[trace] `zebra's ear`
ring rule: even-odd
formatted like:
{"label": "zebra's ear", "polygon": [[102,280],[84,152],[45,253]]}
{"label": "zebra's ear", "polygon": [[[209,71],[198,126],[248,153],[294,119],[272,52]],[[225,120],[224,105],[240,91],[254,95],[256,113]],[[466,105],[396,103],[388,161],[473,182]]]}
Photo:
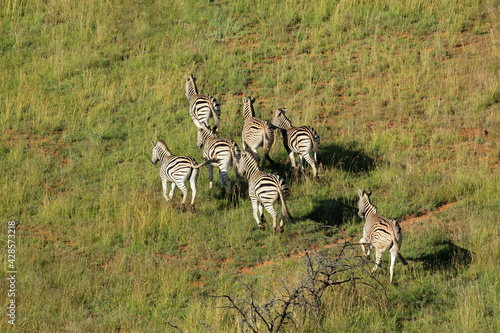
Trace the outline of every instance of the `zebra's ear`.
{"label": "zebra's ear", "polygon": [[[256,98],[254,97],[255,98],[251,99],[250,100],[252,104],[255,102]],[[248,97],[250,98],[250,96]]]}
{"label": "zebra's ear", "polygon": [[361,198],[363,195],[363,191],[360,189],[358,189],[358,196]]}
{"label": "zebra's ear", "polygon": [[242,99],[243,103],[246,103],[246,97],[243,97]]}
{"label": "zebra's ear", "polygon": [[283,106],[282,112],[284,113],[288,112],[287,111],[286,105],[284,108]]}
{"label": "zebra's ear", "polygon": [[372,190],[369,190],[371,191],[366,194],[369,196],[371,196],[372,192]]}
{"label": "zebra's ear", "polygon": [[151,143],[153,147],[154,149],[155,147],[155,145],[153,141],[151,141]]}

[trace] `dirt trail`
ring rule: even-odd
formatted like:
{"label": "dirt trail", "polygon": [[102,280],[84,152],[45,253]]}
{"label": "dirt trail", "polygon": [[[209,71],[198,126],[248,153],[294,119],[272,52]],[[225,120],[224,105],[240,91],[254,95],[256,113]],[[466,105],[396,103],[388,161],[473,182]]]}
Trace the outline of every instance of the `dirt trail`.
{"label": "dirt trail", "polygon": [[[400,224],[404,230],[410,230],[417,226],[421,223],[430,219],[432,219],[435,214],[443,212],[448,210],[456,204],[456,202],[452,202],[439,207],[435,210],[432,211],[424,210],[421,211],[422,215],[416,216],[413,214],[409,215],[405,215],[403,220],[400,223]],[[268,260],[261,263],[254,265],[240,268],[238,271],[240,274],[244,274],[251,275],[255,274],[255,270],[263,266],[267,266],[271,265],[278,264],[278,262],[272,260]],[[344,239],[339,239],[332,243],[326,245],[322,247],[322,249],[331,248],[343,242]],[[299,252],[289,256],[285,259],[291,259],[305,256],[307,252]],[[349,237],[344,240],[347,241],[355,241],[355,238]],[[311,250],[319,250],[321,249],[315,248],[311,248]]]}

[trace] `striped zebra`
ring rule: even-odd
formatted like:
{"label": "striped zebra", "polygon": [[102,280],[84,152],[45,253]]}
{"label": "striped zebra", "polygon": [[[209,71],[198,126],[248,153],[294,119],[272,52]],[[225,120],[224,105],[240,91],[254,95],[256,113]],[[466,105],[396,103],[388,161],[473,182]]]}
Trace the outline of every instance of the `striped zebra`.
{"label": "striped zebra", "polygon": [[[371,191],[368,193],[364,191],[358,190],[359,200],[359,208],[358,215],[366,220],[363,231],[363,237],[360,241],[363,253],[369,259],[371,247],[375,247],[376,253],[376,258],[375,265],[371,272],[373,274],[377,269],[380,264],[382,253],[388,250],[391,254],[390,277],[390,282],[392,283],[395,261],[398,256],[404,265],[408,264],[404,257],[401,255],[400,250],[402,242],[402,231],[400,226],[396,221],[385,218],[378,214],[375,206],[371,203],[370,199]],[[366,251],[365,245],[369,247]]]}
{"label": "striped zebra", "polygon": [[[156,144],[151,141],[153,148],[151,162],[154,166],[159,160],[161,163],[160,174],[163,190],[163,196],[168,201],[172,199],[174,190],[176,186],[183,192],[182,211],[186,212],[185,202],[187,197],[188,191],[184,184],[186,180],[189,180],[192,191],[192,198],[190,207],[193,212],[195,211],[194,201],[196,196],[196,184],[200,167],[212,161],[207,161],[200,165],[197,165],[197,163],[193,158],[185,156],[174,156],[168,148],[164,141],[158,140]],[[169,181],[172,183],[169,195],[167,195],[167,189]]]}
{"label": "striped zebra", "polygon": [[257,153],[257,148],[262,146],[264,154],[262,161],[261,167],[263,167],[267,159],[272,163],[275,163],[269,156],[269,152],[274,142],[274,131],[275,127],[266,121],[261,120],[255,117],[255,112],[253,106],[254,99],[243,97],[243,106],[244,126],[242,132],[242,137],[243,151],[248,147],[255,153]]}
{"label": "striped zebra", "polygon": [[[311,166],[313,169],[314,175],[319,181],[318,170],[317,170],[320,158],[319,151],[320,138],[316,131],[311,126],[293,127],[290,120],[286,116],[287,109],[285,108],[276,110],[272,123],[276,127],[280,128],[283,138],[283,144],[289,155],[293,169],[296,168],[294,153],[298,153],[301,169],[304,170],[303,159],[305,159]],[[314,162],[309,154],[312,150],[314,154]]]}
{"label": "striped zebra", "polygon": [[209,119],[212,118],[214,119],[214,131],[218,132],[219,127],[220,113],[220,106],[216,99],[209,95],[204,95],[198,94],[198,90],[195,82],[198,77],[189,76],[185,76],[186,82],[186,96],[189,101],[189,109],[190,115],[193,121],[198,128],[200,127],[202,122],[209,123]]}
{"label": "striped zebra", "polygon": [[252,150],[246,149],[242,154],[238,169],[240,176],[247,175],[249,190],[249,197],[251,201],[253,209],[253,215],[260,229],[265,230],[265,222],[262,206],[264,206],[273,219],[273,229],[275,234],[277,231],[276,225],[277,219],[277,214],[273,206],[275,202],[279,199],[281,204],[281,217],[279,231],[283,233],[284,227],[284,223],[283,218],[293,223],[293,219],[288,210],[286,203],[289,194],[289,190],[283,179],[280,176],[263,172],[258,170],[259,158]]}
{"label": "striped zebra", "polygon": [[230,192],[231,186],[231,181],[227,171],[231,164],[235,173],[238,186],[239,186],[239,180],[237,170],[237,165],[239,162],[241,156],[241,152],[237,144],[233,141],[229,139],[215,137],[215,134],[205,122],[202,122],[200,127],[198,128],[197,141],[197,146],[200,150],[203,146],[203,155],[206,161],[211,160],[214,162],[206,164],[208,170],[210,183],[209,187],[212,188],[213,176],[213,166],[218,167],[219,169],[219,180],[222,186],[224,186],[224,179],[228,193]]}

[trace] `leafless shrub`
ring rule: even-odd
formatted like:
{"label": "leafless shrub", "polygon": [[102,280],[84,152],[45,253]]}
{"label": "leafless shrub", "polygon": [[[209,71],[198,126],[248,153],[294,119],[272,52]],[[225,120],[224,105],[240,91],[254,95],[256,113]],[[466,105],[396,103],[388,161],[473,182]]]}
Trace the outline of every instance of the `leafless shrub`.
{"label": "leafless shrub", "polygon": [[[305,274],[299,282],[292,286],[284,280],[278,280],[279,287],[272,290],[268,288],[262,292],[254,289],[253,285],[240,281],[246,296],[240,299],[229,295],[210,296],[227,300],[225,308],[236,311],[237,315],[246,331],[257,332],[288,332],[293,328],[298,329],[307,319],[311,319],[321,332],[320,321],[322,306],[322,298],[326,290],[332,287],[340,287],[349,295],[356,294],[359,286],[365,286],[374,292],[380,293],[386,298],[385,290],[377,279],[369,275],[369,271],[364,260],[359,252],[359,244],[349,242],[345,241],[330,249],[304,251]],[[263,301],[257,301],[261,293],[267,293],[272,296]]]}

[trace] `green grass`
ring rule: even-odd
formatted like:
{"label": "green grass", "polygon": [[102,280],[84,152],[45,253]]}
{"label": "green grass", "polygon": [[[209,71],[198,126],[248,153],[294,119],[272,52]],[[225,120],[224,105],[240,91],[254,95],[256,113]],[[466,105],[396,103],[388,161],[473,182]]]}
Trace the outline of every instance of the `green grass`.
{"label": "green grass", "polygon": [[[225,301],[205,295],[245,295],[238,278],[262,292],[279,288],[281,279],[292,285],[301,279],[302,264],[290,256],[312,245],[326,245],[332,233],[321,226],[335,226],[356,240],[361,237],[363,223],[357,216],[357,189],[373,189],[373,201],[382,215],[401,221],[407,216],[432,211],[450,202],[455,205],[416,224],[403,224],[403,252],[411,265],[396,264],[395,285],[389,285],[385,269],[378,276],[387,292],[387,300],[360,288],[355,296],[336,288],[325,295],[319,321],[323,331],[407,331],[493,332],[499,329],[499,206],[500,163],[499,10],[498,1],[286,1],[279,5],[264,1],[123,1],[94,1],[8,1],[0,8],[0,184],[2,195],[0,213],[5,254],[1,258],[2,267],[7,270],[7,221],[16,220],[17,328],[23,331],[174,331],[165,320],[186,332],[242,330],[237,313],[224,309]],[[256,97],[256,116],[270,121],[276,108],[286,106],[293,125],[312,125],[321,136],[321,182],[314,182],[309,166],[306,175],[295,178],[279,134],[270,155],[278,163],[266,169],[284,176],[290,188],[289,208],[296,221],[279,236],[259,230],[251,215],[251,206],[246,192],[231,197],[221,196],[219,184],[209,191],[206,169],[200,170],[196,214],[180,212],[180,192],[176,191],[173,207],[164,202],[157,167],[150,164],[152,140],[163,139],[174,153],[204,159],[195,145],[196,129],[190,118],[184,91],[184,75],[197,74],[199,91],[215,96],[222,106],[220,135],[241,143],[242,95]],[[299,331],[317,332],[317,322],[307,318]],[[7,307],[8,286],[5,279],[0,284],[2,304]],[[13,329],[3,314],[0,320],[1,331]],[[254,276],[240,272],[245,267],[253,267]],[[258,266],[268,260],[275,264]]]}

